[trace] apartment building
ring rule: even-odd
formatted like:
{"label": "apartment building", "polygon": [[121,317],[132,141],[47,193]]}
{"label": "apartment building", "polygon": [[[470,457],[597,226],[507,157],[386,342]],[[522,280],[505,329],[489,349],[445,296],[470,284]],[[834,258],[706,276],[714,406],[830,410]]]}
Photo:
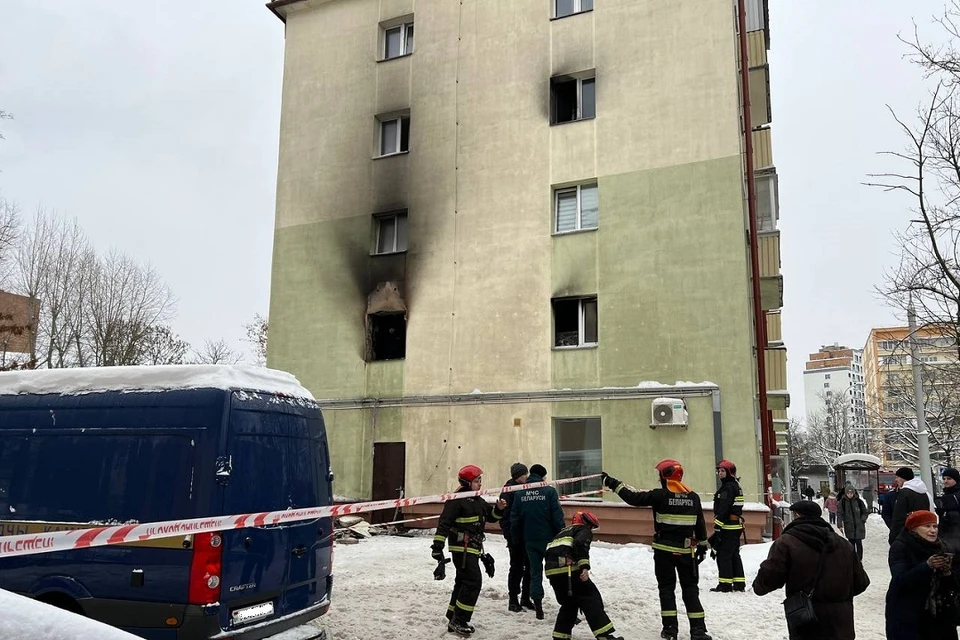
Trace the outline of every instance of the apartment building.
{"label": "apartment building", "polygon": [[863,350],[853,349],[836,343],[822,348],[817,352],[810,355],[803,372],[806,411],[808,423],[828,414],[836,413],[842,407],[842,415],[853,436],[852,446],[857,451],[867,452],[870,445],[867,427],[863,367]]}
{"label": "apartment building", "polygon": [[[912,432],[915,427],[916,411],[909,328],[903,327],[872,328],[864,349],[864,376],[866,417],[880,451],[875,453],[884,460],[886,467],[909,463],[897,450],[902,438],[897,438],[897,432]],[[937,420],[948,420],[951,425],[960,406],[960,368],[955,338],[934,326],[921,326],[916,330],[928,428],[938,430]],[[935,436],[931,441],[931,451],[936,462],[942,451],[938,452],[938,440]]]}
{"label": "apartment building", "polygon": [[[363,498],[429,493],[454,486],[456,470],[465,463],[480,464],[493,484],[506,478],[511,462],[543,463],[554,478],[609,472],[646,487],[655,483],[654,463],[667,456],[683,461],[693,487],[711,493],[718,456],[736,459],[748,499],[758,499],[763,439],[777,455],[773,424],[786,425],[786,352],[780,337],[781,285],[777,185],[771,144],[766,0],[747,0],[742,39],[737,5],[727,0],[279,0],[268,5],[285,23],[286,37],[268,365],[293,372],[324,405],[338,495]],[[741,45],[749,72],[740,73]]]}

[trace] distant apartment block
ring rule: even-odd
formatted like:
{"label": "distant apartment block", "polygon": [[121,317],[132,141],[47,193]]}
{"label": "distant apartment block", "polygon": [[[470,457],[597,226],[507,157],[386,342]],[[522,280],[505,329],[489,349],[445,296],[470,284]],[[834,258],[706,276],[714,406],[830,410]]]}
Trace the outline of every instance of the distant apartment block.
{"label": "distant apartment block", "polygon": [[837,409],[843,406],[843,417],[853,434],[853,445],[857,450],[865,451],[868,444],[863,363],[863,351],[836,344],[823,347],[817,352],[810,355],[803,374],[806,412],[808,421],[824,415],[828,412],[828,405]]}

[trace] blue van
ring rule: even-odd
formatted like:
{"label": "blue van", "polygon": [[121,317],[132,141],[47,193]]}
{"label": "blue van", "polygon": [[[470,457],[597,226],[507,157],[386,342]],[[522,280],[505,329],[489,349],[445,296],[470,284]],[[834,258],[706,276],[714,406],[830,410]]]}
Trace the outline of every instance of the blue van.
{"label": "blue van", "polygon": [[[125,367],[0,373],[0,535],[84,528],[106,524],[140,523],[331,505],[332,476],[322,413],[308,392],[289,374],[245,367],[172,366],[168,367]],[[0,587],[79,613],[151,640],[256,640],[287,631],[325,614],[330,604],[332,581],[332,519],[324,519],[175,537],[121,545],[0,559]],[[326,638],[323,629],[310,625],[284,635],[300,640]]]}

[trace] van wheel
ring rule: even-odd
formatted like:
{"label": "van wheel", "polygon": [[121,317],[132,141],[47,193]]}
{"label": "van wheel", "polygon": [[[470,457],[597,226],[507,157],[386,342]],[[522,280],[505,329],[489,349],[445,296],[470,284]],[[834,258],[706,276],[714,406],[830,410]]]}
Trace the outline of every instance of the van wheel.
{"label": "van wheel", "polygon": [[56,592],[52,592],[41,595],[36,598],[39,601],[70,612],[80,615],[85,615],[78,602],[72,598],[62,593]]}

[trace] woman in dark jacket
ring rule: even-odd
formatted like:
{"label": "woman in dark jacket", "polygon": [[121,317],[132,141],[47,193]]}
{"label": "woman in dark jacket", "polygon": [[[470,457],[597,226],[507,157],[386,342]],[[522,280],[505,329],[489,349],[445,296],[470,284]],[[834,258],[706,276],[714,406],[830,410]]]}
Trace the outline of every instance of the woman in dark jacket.
{"label": "woman in dark jacket", "polygon": [[852,545],[861,561],[863,557],[863,549],[862,542],[866,535],[866,522],[868,514],[866,506],[859,497],[858,493],[853,486],[847,485],[838,503],[838,526]]}
{"label": "woman in dark jacket", "polygon": [[890,547],[889,558],[891,580],[886,597],[885,615],[887,640],[958,640],[954,610],[946,609],[942,607],[953,599],[944,596],[940,611],[931,611],[932,596],[956,592],[959,585],[954,571],[960,570],[959,566],[952,566],[952,558],[946,554],[946,549],[938,538],[937,517],[933,512],[922,510],[912,513],[907,519],[905,528]]}
{"label": "woman in dark jacket", "polygon": [[940,519],[939,526],[940,539],[944,542],[951,552],[960,552],[960,483],[960,471],[953,468],[947,468],[942,473],[943,485],[944,489],[943,494],[936,499],[936,512]]}

